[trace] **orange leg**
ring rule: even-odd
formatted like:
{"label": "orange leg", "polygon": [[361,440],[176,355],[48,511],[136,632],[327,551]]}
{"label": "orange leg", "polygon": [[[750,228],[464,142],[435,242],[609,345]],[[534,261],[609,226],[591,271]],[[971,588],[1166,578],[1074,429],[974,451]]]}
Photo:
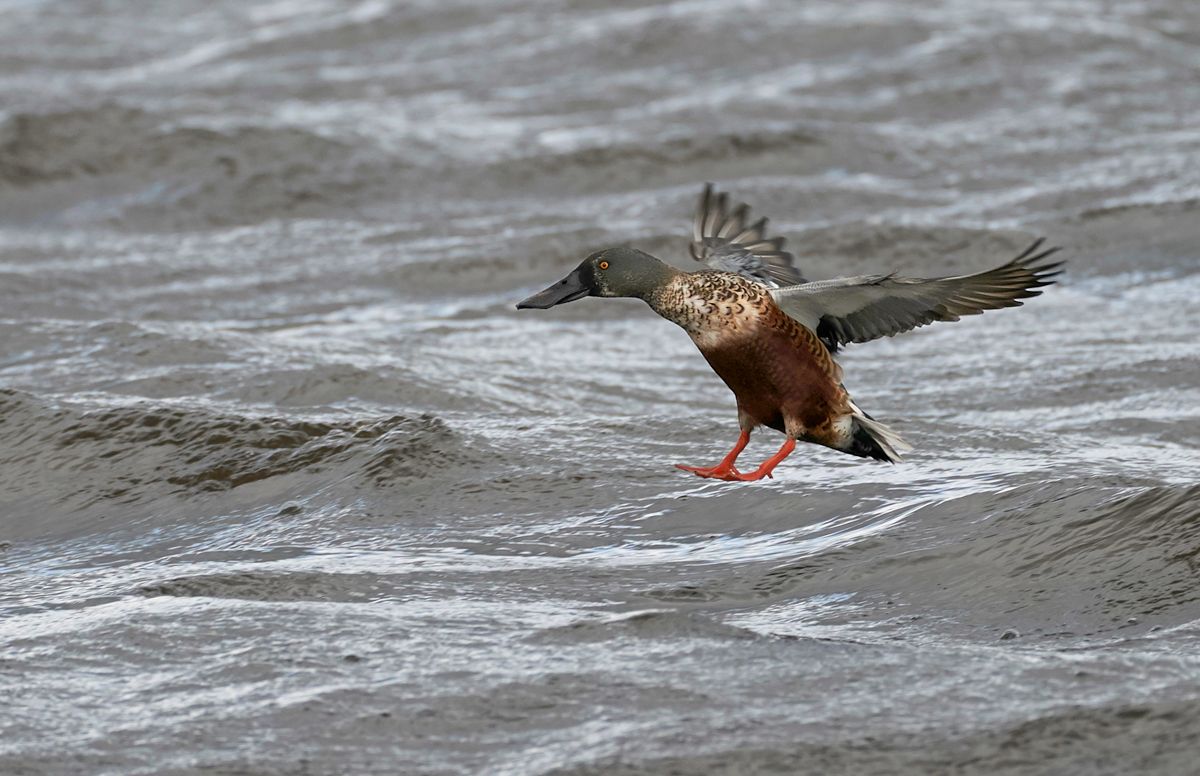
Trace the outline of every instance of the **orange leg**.
{"label": "orange leg", "polygon": [[748,444],[750,437],[749,432],[743,430],[733,448],[720,463],[712,467],[696,467],[676,464],[676,468],[694,473],[698,476],[706,478],[731,479],[742,476],[734,466],[736,459]]}
{"label": "orange leg", "polygon": [[772,472],[776,466],[791,454],[797,444],[794,439],[787,438],[777,453],[762,464],[753,472],[744,474],[733,472],[728,476],[722,477],[722,479],[742,481],[752,481],[759,480],[765,477],[772,478]]}

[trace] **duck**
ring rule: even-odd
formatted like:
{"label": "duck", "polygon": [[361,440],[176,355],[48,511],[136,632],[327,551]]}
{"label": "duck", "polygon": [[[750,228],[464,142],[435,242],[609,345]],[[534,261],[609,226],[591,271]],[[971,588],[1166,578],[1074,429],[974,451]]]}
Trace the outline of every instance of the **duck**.
{"label": "duck", "polygon": [[[1055,282],[1063,263],[1050,259],[1060,248],[1045,246],[1041,237],[1017,256],[996,268],[975,274],[932,278],[907,278],[891,273],[807,282],[781,237],[768,237],[767,218],[752,221],[748,204],[733,201],[710,183],[704,186],[694,216],[690,255],[704,267],[689,272],[631,246],[610,247],[593,252],[560,281],[516,304],[518,309],[547,309],[589,297],[642,299],[658,315],[684,329],[709,365],[735,396],[740,436],[728,454],[712,467],[676,464],[676,468],[703,478],[731,481],[755,481],[773,477],[774,469],[793,452],[798,442],[811,443],[865,459],[896,463],[912,448],[898,433],[862,410],[847,392],[836,356],[844,346],[889,337],[935,322],[947,322],[991,310],[1018,306]],[[755,431],[765,426],[786,437],[776,453],[752,470],[742,472],[735,464]]]}

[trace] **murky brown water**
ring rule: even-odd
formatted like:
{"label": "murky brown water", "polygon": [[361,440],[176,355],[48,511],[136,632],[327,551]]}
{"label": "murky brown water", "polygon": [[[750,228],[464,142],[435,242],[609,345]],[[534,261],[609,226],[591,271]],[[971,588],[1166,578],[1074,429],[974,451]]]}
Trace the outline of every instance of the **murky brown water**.
{"label": "murky brown water", "polygon": [[[0,0],[0,773],[901,773],[1189,773],[1200,728],[1200,217],[1200,7],[1185,1],[683,3],[181,2],[88,5]],[[715,462],[737,435],[733,400],[682,333],[633,301],[589,300],[535,315],[511,307],[600,246],[627,241],[685,266],[690,209],[703,181],[713,179],[773,218],[810,278],[892,269],[935,274],[979,269],[1011,257],[1036,233],[1066,247],[1069,274],[1029,306],[845,350],[846,383],[864,409],[901,431],[918,449],[894,468],[804,446],[765,484],[701,482],[670,464]],[[763,433],[746,455],[763,458],[778,442]]]}

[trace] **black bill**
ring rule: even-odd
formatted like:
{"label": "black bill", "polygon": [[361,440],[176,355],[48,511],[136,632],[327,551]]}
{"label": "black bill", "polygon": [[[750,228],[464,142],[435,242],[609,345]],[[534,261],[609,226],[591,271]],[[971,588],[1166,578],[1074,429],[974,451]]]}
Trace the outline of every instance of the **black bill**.
{"label": "black bill", "polygon": [[517,309],[546,309],[561,304],[577,300],[590,295],[591,291],[582,280],[580,271],[577,269],[561,280],[548,288],[529,297],[516,305]]}

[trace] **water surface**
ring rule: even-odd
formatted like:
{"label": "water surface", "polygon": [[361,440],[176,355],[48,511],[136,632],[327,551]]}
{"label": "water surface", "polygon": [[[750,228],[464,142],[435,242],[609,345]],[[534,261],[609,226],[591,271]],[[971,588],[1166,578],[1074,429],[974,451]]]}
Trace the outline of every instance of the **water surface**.
{"label": "water surface", "polygon": [[[87,7],[0,1],[0,710],[0,771],[16,773],[888,773],[1187,772],[1200,709],[1200,478],[1200,226],[1200,13],[1183,0],[1143,2],[680,3],[181,2]],[[881,271],[950,275],[1004,262],[1040,234],[1066,247],[1069,274],[1029,305],[844,350],[845,382],[860,404],[916,445],[905,464],[885,466],[805,446],[763,484],[702,482],[671,465],[715,463],[737,436],[733,400],[682,332],[633,301],[589,300],[543,313],[512,308],[598,247],[629,242],[684,266],[693,200],[711,179],[770,216],[810,278]],[[779,442],[762,432],[745,455],[765,459]]]}

